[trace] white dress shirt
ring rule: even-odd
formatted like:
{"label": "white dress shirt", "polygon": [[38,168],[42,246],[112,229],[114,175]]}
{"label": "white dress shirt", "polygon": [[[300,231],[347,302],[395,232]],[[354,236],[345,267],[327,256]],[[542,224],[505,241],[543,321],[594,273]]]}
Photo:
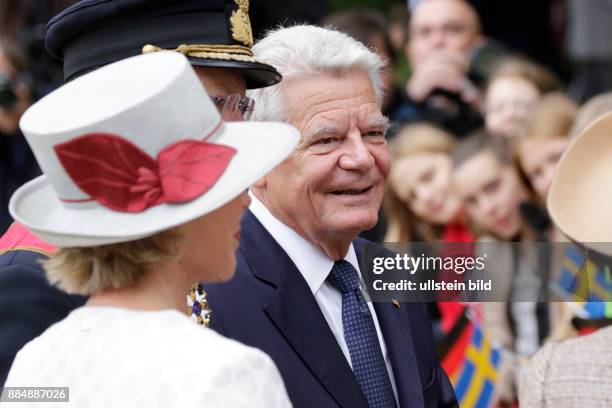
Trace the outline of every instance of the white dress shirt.
{"label": "white dress shirt", "polygon": [[[303,276],[309,287],[327,322],[351,368],[352,364],[349,350],[344,337],[342,318],[342,294],[326,280],[333,267],[334,263],[322,250],[312,244],[273,215],[253,194],[249,192],[251,203],[249,209],[264,227],[273,237],[289,257]],[[397,391],[393,373],[385,342],[380,329],[378,319],[372,303],[368,302],[367,304],[373,317],[375,327],[395,396],[397,402]],[[353,244],[351,244],[344,260],[348,261],[359,273],[361,290],[365,295],[364,285]]]}

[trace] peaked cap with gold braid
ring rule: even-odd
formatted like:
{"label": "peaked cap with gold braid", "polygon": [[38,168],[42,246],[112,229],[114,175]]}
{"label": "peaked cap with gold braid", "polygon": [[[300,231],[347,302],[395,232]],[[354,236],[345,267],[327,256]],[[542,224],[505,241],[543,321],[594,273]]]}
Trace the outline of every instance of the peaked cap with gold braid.
{"label": "peaked cap with gold braid", "polygon": [[50,20],[47,26],[46,46],[52,55],[63,60],[65,81],[69,80],[106,64],[145,52],[152,52],[160,50],[175,50],[187,56],[192,65],[208,67],[237,69],[243,71],[248,88],[256,88],[273,85],[281,80],[281,76],[274,67],[256,59],[252,53],[253,38],[249,16],[249,0],[81,0]]}

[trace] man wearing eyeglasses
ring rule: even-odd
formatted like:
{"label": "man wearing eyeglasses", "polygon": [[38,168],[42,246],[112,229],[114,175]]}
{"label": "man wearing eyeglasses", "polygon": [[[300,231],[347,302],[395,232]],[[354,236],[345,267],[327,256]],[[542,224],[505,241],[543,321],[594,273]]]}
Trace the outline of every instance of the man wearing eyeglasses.
{"label": "man wearing eyeglasses", "polygon": [[[281,76],[274,67],[257,60],[250,51],[253,42],[248,11],[248,0],[89,0],[82,0],[51,19],[47,27],[46,43],[50,53],[63,61],[64,81],[70,81],[85,73],[115,61],[144,53],[172,50],[183,53],[190,61],[203,85],[215,102],[225,121],[249,120],[254,106],[253,100],[245,96],[245,90],[273,85],[281,81]],[[0,240],[0,370],[0,388],[4,383],[15,355],[22,346],[86,301],[84,297],[67,295],[48,284],[39,261],[47,256],[54,248],[35,237],[24,226],[14,223]],[[172,120],[170,111],[168,120]]]}

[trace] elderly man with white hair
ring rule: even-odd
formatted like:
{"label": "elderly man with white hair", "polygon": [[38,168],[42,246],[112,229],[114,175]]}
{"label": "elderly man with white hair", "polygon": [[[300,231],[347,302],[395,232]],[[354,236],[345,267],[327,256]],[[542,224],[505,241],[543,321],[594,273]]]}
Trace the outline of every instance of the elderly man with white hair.
{"label": "elderly man with white hair", "polygon": [[385,139],[387,121],[381,112],[382,93],[380,79],[381,60],[360,43],[341,33],[313,26],[294,26],[273,31],[252,48],[257,58],[274,65],[284,77],[280,85],[250,93],[256,100],[255,120],[283,120],[301,130],[302,139],[289,158],[251,188],[252,205],[243,219],[236,277],[230,283],[205,286],[211,311],[211,327],[227,336],[263,350],[270,355],[278,366],[293,404],[297,407],[426,407],[457,406],[453,390],[435,355],[429,319],[422,304],[389,302],[369,303],[364,300],[360,260],[367,242],[356,237],[376,223],[390,162]]}

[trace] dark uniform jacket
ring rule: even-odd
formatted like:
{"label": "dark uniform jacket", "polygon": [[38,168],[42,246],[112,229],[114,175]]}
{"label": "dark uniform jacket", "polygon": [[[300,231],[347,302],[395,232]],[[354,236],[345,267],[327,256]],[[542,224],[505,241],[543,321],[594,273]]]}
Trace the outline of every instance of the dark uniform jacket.
{"label": "dark uniform jacket", "polygon": [[71,296],[51,286],[47,281],[42,267],[39,261],[46,258],[52,247],[36,238],[23,227],[14,223],[0,240],[0,388],[4,384],[16,353],[27,343],[41,334],[50,326],[63,319],[74,309],[84,304],[86,298],[79,296]]}

